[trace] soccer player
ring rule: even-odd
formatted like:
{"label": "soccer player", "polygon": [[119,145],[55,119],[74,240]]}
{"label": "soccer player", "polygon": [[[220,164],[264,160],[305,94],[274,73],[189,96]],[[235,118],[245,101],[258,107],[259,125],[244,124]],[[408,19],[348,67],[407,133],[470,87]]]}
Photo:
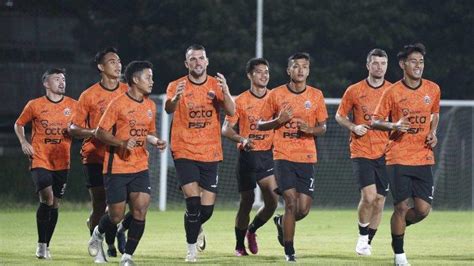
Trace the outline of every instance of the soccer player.
{"label": "soccer player", "polygon": [[195,44],[190,46],[186,51],[184,64],[189,74],[170,83],[167,89],[167,99],[165,105],[166,113],[174,113],[171,129],[171,137],[170,146],[180,186],[186,201],[186,209],[184,220],[188,252],[185,261],[194,262],[198,259],[196,250],[202,251],[205,247],[205,237],[201,227],[212,215],[218,187],[218,176],[217,172],[218,164],[223,158],[221,140],[221,130],[219,116],[220,107],[224,107],[225,114],[233,116],[235,112],[235,105],[224,76],[218,72],[215,78],[207,75],[207,67],[209,63],[205,49],[202,45]]}
{"label": "soccer player", "polygon": [[89,243],[89,253],[92,257],[103,252],[102,245],[104,232],[116,231],[116,225],[123,219],[127,201],[132,215],[132,220],[130,224],[124,253],[121,259],[120,265],[133,265],[132,256],[144,232],[145,220],[150,198],[150,183],[148,171],[148,153],[145,145],[149,143],[161,150],[165,149],[167,143],[156,137],[156,128],[155,123],[156,107],[153,101],[145,97],[151,93],[153,82],[152,64],[146,61],[133,61],[126,68],[125,75],[129,88],[127,92],[112,100],[108,106],[98,124],[95,135],[103,143],[107,145],[105,153],[103,166],[104,182],[108,210],[108,214],[104,214],[95,228]]}
{"label": "soccer player", "polygon": [[[49,246],[58,218],[59,200],[63,197],[66,187],[68,171],[70,167],[70,156],[71,138],[67,133],[67,129],[71,116],[75,112],[77,102],[71,98],[64,96],[66,87],[65,70],[53,68],[47,70],[42,77],[42,83],[46,91],[46,95],[29,101],[16,121],[14,127],[15,132],[20,142],[23,153],[29,157],[32,177],[40,203],[36,213],[38,240],[36,255],[38,259],[51,259]],[[30,121],[32,125],[32,132],[31,143],[26,139],[24,128]]]}
{"label": "soccer player", "polygon": [[294,244],[295,222],[301,220],[309,213],[312,203],[314,187],[314,164],[317,160],[316,147],[316,137],[323,135],[326,131],[326,121],[328,117],[323,95],[321,90],[307,85],[307,78],[310,72],[310,56],[306,53],[297,53],[288,58],[287,72],[290,78],[289,83],[276,88],[271,91],[261,113],[261,117],[275,117],[274,119],[265,121],[258,121],[258,130],[268,130],[275,129],[273,145],[273,155],[275,167],[274,171],[279,190],[283,196],[285,204],[284,216],[278,215],[273,218],[278,230],[278,240],[284,248],[286,261],[296,262]]}
{"label": "soccer player", "polygon": [[[274,191],[277,187],[273,171],[272,141],[273,137],[273,131],[261,131],[257,130],[257,123],[260,118],[260,112],[265,100],[268,96],[267,85],[269,81],[269,65],[266,59],[260,58],[253,58],[248,61],[246,67],[247,76],[250,81],[251,85],[250,89],[242,93],[235,99],[236,111],[234,116],[227,116],[222,129],[222,134],[231,140],[238,143],[239,157],[236,171],[240,195],[241,196],[239,208],[235,222],[235,231],[236,239],[235,256],[244,256],[248,255],[244,243],[244,238],[247,237],[248,247],[252,254],[257,254],[258,248],[256,237],[256,233],[257,229],[264,225],[272,216],[278,204],[278,196]],[[249,226],[250,217],[249,215],[255,198],[254,191],[255,187],[257,182],[263,194],[264,204],[258,211],[251,224]],[[233,129],[238,122],[239,134]]]}
{"label": "soccer player", "polygon": [[[384,154],[386,145],[388,141],[388,132],[379,130],[374,130],[371,126],[371,118],[382,93],[392,84],[384,79],[387,68],[388,56],[384,50],[376,48],[370,51],[367,56],[366,66],[368,71],[368,77],[363,80],[349,86],[343,96],[335,118],[340,125],[351,131],[350,142],[350,147],[353,172],[358,182],[361,195],[358,207],[358,218],[359,236],[355,250],[358,255],[371,255],[371,242],[381,221],[383,209],[388,188],[388,179],[386,171]],[[352,113],[352,122],[347,116]]]}
{"label": "soccer player", "polygon": [[[386,153],[387,170],[390,183],[390,188],[394,201],[394,210],[391,220],[392,245],[395,255],[394,261],[396,265],[409,265],[404,250],[404,237],[406,226],[417,223],[424,219],[430,213],[434,187],[431,166],[435,163],[433,149],[437,143],[436,132],[439,120],[440,87],[431,81],[422,78],[424,67],[425,46],[418,43],[413,45],[406,45],[398,55],[399,65],[403,72],[403,79],[395,83],[384,92],[376,108],[373,118],[373,126],[379,128],[391,131]],[[409,206],[409,199],[413,199],[413,207]],[[389,122],[384,119],[388,117],[394,122]]]}
{"label": "soccer player", "polygon": [[[110,47],[98,52],[95,57],[95,64],[101,76],[101,80],[90,87],[83,92],[78,101],[78,109],[72,117],[72,123],[69,128],[69,133],[75,137],[84,139],[81,152],[84,173],[86,177],[86,187],[88,188],[92,205],[92,210],[88,219],[88,226],[91,234],[106,210],[106,202],[102,170],[105,151],[105,145],[93,136],[100,119],[110,101],[120,95],[126,92],[128,88],[126,84],[120,82],[122,66],[118,51],[114,48]],[[114,245],[115,234],[112,232],[106,235],[106,241],[108,245],[108,255],[112,257],[117,257],[117,252]],[[102,257],[97,257],[95,260],[98,264],[106,259]],[[122,254],[124,246],[119,244],[119,249]],[[131,219],[131,215],[128,215],[127,221]]]}

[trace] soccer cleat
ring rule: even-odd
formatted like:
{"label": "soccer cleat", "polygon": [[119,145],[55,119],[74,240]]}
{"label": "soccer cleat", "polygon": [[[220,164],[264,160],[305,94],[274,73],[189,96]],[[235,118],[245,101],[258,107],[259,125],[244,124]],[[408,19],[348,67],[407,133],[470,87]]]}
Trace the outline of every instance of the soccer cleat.
{"label": "soccer cleat", "polygon": [[120,253],[123,254],[125,253],[126,239],[125,232],[119,228],[117,231],[116,235],[117,241],[117,246]]}
{"label": "soccer cleat", "polygon": [[247,256],[250,255],[246,252],[245,248],[237,248],[235,251],[235,256],[239,257],[243,256]]}
{"label": "soccer cleat", "polygon": [[135,264],[133,260],[132,261],[132,256],[128,254],[123,254],[119,265],[122,266],[134,266]]}
{"label": "soccer cleat", "polygon": [[201,226],[197,239],[197,250],[200,252],[204,251],[206,247],[206,237],[203,231],[202,227]]}
{"label": "soccer cleat", "polygon": [[276,215],[273,219],[274,222],[277,228],[278,235],[277,238],[281,246],[284,247],[283,238],[283,228],[281,226],[279,222],[279,220],[281,220],[282,215]]}
{"label": "soccer cleat", "polygon": [[105,253],[103,249],[102,245],[101,245],[98,250],[98,252],[94,259],[94,263],[100,264],[103,263],[107,263],[107,259],[105,255]]}
{"label": "soccer cleat", "polygon": [[257,254],[258,252],[258,247],[257,243],[256,238],[257,235],[255,233],[247,232],[246,236],[247,238],[248,243],[248,247],[249,251],[253,254]]}
{"label": "soccer cleat", "polygon": [[410,265],[407,260],[405,252],[401,254],[395,254],[394,261],[394,265],[397,266],[410,266]]}
{"label": "soccer cleat", "polygon": [[87,218],[86,223],[87,228],[90,230],[91,229],[90,226],[91,226],[90,223],[90,218]]}
{"label": "soccer cleat", "polygon": [[47,244],[45,243],[37,243],[36,256],[39,259],[47,259]]}
{"label": "soccer cleat", "polygon": [[113,246],[112,246],[108,248],[107,252],[107,256],[112,257],[117,257],[117,251],[115,247]]}
{"label": "soccer cleat", "polygon": [[101,250],[103,251],[102,243],[104,238],[102,234],[100,234],[98,230],[98,226],[96,226],[90,239],[88,243],[88,251],[90,256],[95,257],[99,252]]}
{"label": "soccer cleat", "polygon": [[186,262],[197,262],[197,254],[194,252],[190,252],[189,250],[186,256],[185,261]]}
{"label": "soccer cleat", "polygon": [[46,255],[45,259],[51,260],[52,258],[49,247],[47,247],[46,251]]}
{"label": "soccer cleat", "polygon": [[365,256],[370,256],[371,254],[371,247],[368,243],[368,235],[359,235],[355,250],[358,255]]}
{"label": "soccer cleat", "polygon": [[285,257],[286,261],[292,263],[296,263],[296,258],[295,254],[290,254],[292,255],[285,255]]}

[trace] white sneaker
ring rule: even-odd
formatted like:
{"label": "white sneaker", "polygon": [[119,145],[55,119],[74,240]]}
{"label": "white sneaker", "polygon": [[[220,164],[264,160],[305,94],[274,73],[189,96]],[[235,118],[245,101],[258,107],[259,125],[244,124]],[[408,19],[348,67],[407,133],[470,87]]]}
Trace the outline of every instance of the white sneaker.
{"label": "white sneaker", "polygon": [[188,244],[188,249],[187,254],[185,260],[187,262],[195,262],[197,261],[197,257],[196,244]]}
{"label": "white sneaker", "polygon": [[119,265],[122,266],[134,266],[135,264],[133,260],[132,259],[132,255],[131,255],[124,253],[122,256],[121,260]]}
{"label": "white sneaker", "polygon": [[96,226],[90,239],[88,243],[88,251],[90,255],[91,256],[96,257],[100,250],[104,251],[103,250],[102,244],[104,237],[103,235],[99,233],[98,228],[98,226]]}
{"label": "white sneaker", "polygon": [[37,243],[36,256],[39,259],[46,259],[47,257],[47,244],[45,243]]}
{"label": "white sneaker", "polygon": [[410,266],[410,265],[407,260],[405,252],[400,254],[395,254],[394,263],[395,266]]}
{"label": "white sneaker", "polygon": [[99,250],[99,251],[95,257],[94,259],[94,263],[100,264],[105,263],[109,262],[108,261],[107,259],[104,251],[102,245],[100,245]]}
{"label": "white sneaker", "polygon": [[51,260],[52,258],[49,247],[47,247],[46,251],[46,255],[45,259]]}
{"label": "white sneaker", "polygon": [[201,252],[205,250],[206,246],[206,237],[203,231],[203,228],[201,227],[198,235],[197,242],[197,251]]}
{"label": "white sneaker", "polygon": [[355,250],[358,255],[365,256],[370,256],[371,254],[371,247],[368,243],[368,235],[359,235]]}

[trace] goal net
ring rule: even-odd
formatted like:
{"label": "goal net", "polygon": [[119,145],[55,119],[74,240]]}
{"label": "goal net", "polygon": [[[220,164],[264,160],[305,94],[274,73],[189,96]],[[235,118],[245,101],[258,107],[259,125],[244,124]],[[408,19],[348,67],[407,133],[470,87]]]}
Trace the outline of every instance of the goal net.
{"label": "goal net", "polygon": [[[474,205],[473,193],[474,189],[473,179],[474,151],[473,144],[474,136],[473,132],[474,124],[474,101],[442,101],[438,134],[438,144],[435,150],[436,158],[436,164],[433,168],[435,186],[433,207],[447,209],[472,209]],[[348,145],[349,131],[338,125],[334,118],[340,99],[326,99],[329,117],[327,124],[328,129],[325,135],[317,139],[318,155],[318,162],[315,167],[316,171],[314,198],[314,205],[319,207],[338,208],[353,208],[357,206],[360,197],[357,182],[353,176]],[[165,210],[168,205],[183,204],[183,196],[179,188],[172,158],[168,149],[162,153],[154,149],[150,149],[150,174],[152,186],[152,198],[154,203],[159,205],[160,210]],[[237,154],[235,143],[223,138],[224,161],[219,164],[219,191],[216,204],[232,204],[236,206],[239,200],[238,188],[235,173]],[[151,96],[157,105],[157,131],[163,139],[169,140],[169,128],[172,117],[164,112],[164,106],[165,95]],[[387,198],[387,206],[391,206],[392,202],[390,194]]]}

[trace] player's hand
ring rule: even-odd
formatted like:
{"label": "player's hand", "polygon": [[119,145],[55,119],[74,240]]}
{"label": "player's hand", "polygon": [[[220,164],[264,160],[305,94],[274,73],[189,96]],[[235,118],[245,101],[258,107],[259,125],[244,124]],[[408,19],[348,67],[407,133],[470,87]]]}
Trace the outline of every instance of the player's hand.
{"label": "player's hand", "polygon": [[30,157],[32,157],[34,154],[34,150],[32,146],[29,142],[25,141],[25,142],[21,144],[22,150],[24,154]]}
{"label": "player's hand", "polygon": [[289,105],[285,105],[280,112],[277,121],[278,119],[279,124],[281,125],[289,121],[293,116],[293,110],[291,106]]}
{"label": "player's hand", "polygon": [[123,141],[121,146],[122,148],[127,150],[130,151],[136,146],[137,139],[135,138],[131,138],[125,141]]}
{"label": "player's hand", "polygon": [[437,144],[437,138],[435,134],[433,133],[429,133],[426,138],[426,141],[425,142],[429,147],[434,148]]}
{"label": "player's hand", "polygon": [[368,131],[369,128],[370,130],[370,126],[365,124],[360,124],[362,125],[357,125],[352,128],[351,131],[355,133],[356,135],[361,136],[365,135]]}
{"label": "player's hand", "polygon": [[313,134],[313,128],[309,126],[306,122],[301,122],[299,123],[298,124],[298,130],[304,133],[309,134]]}
{"label": "player's hand", "polygon": [[393,129],[399,131],[403,132],[407,132],[410,127],[410,123],[407,116],[404,116],[398,121],[394,124],[393,125]]}
{"label": "player's hand", "polygon": [[183,80],[179,82],[176,88],[176,91],[174,96],[172,100],[173,102],[177,102],[180,99],[184,92],[186,84],[186,80]]}
{"label": "player's hand", "polygon": [[156,143],[155,145],[158,149],[162,151],[166,149],[167,146],[167,142],[158,138],[157,139]]}
{"label": "player's hand", "polygon": [[254,144],[252,140],[253,139],[246,138],[242,138],[240,142],[242,146],[243,150],[248,151],[253,150],[254,148]]}
{"label": "player's hand", "polygon": [[218,82],[218,84],[221,88],[224,94],[230,94],[229,88],[226,82],[226,79],[223,74],[219,73],[218,72],[216,78]]}

